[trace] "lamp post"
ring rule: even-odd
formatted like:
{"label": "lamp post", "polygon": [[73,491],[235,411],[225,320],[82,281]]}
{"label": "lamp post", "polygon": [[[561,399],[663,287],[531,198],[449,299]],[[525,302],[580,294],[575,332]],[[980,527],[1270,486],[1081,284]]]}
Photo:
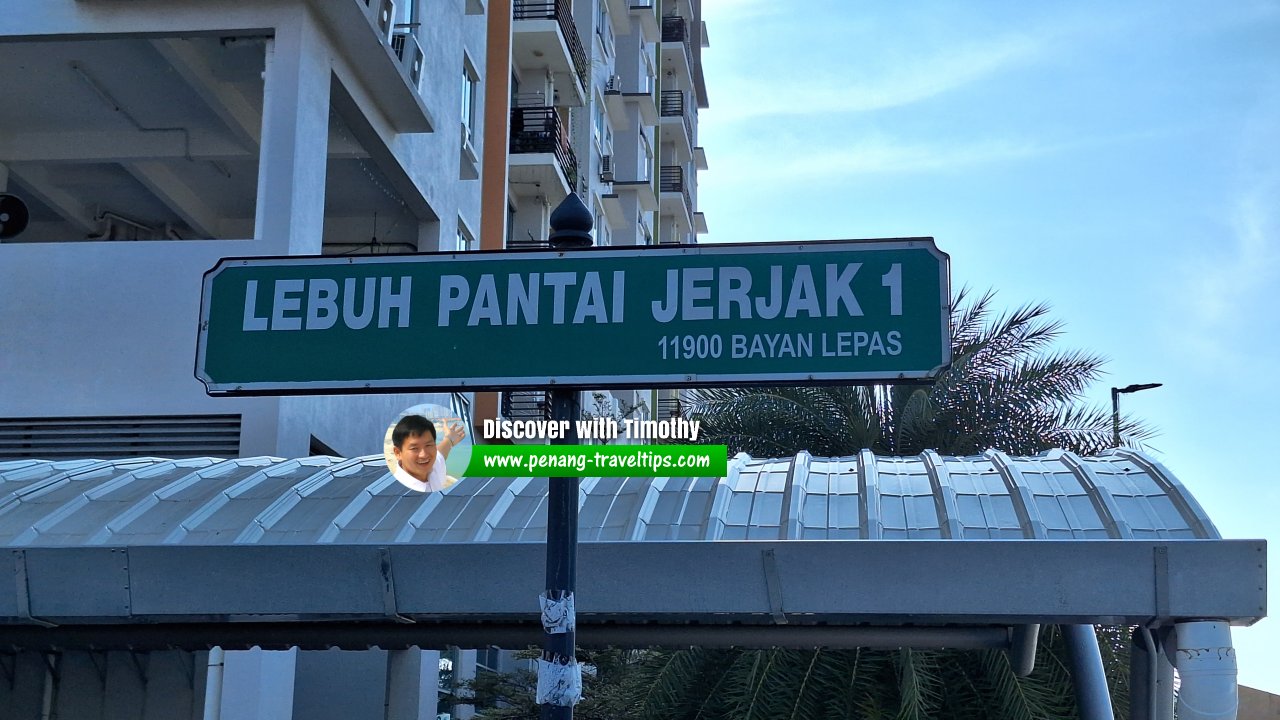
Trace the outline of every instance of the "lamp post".
{"label": "lamp post", "polygon": [[1161,387],[1163,383],[1147,383],[1143,384],[1132,384],[1122,388],[1111,387],[1112,413],[1113,439],[1113,447],[1119,447],[1121,443],[1120,434],[1120,420],[1118,402],[1118,398],[1120,394],[1126,394]]}
{"label": "lamp post", "polygon": [[[573,598],[576,581],[576,564],[579,478],[574,477],[548,478],[546,580],[546,588],[541,600],[544,631],[543,653],[539,663],[537,700],[540,704],[540,720],[573,720],[573,706],[581,696],[581,670],[575,658],[576,624]],[[593,244],[591,232],[594,222],[590,212],[575,193],[570,193],[550,216],[550,245],[556,250],[571,250],[589,247]],[[555,388],[550,391],[553,420],[568,421],[569,434],[551,444],[575,445],[578,441],[575,422],[579,416],[577,391]]]}

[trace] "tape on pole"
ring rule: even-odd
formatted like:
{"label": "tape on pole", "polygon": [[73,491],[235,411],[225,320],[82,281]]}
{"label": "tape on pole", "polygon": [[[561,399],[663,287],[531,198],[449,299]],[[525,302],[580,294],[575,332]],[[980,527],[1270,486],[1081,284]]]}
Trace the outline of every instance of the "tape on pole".
{"label": "tape on pole", "polygon": [[576,625],[574,597],[571,592],[566,592],[562,598],[556,599],[549,598],[545,593],[539,595],[542,624],[545,632],[549,634],[562,634],[575,631]]}
{"label": "tape on pole", "polygon": [[571,707],[582,699],[582,678],[581,667],[575,659],[569,658],[566,663],[538,659],[537,703]]}

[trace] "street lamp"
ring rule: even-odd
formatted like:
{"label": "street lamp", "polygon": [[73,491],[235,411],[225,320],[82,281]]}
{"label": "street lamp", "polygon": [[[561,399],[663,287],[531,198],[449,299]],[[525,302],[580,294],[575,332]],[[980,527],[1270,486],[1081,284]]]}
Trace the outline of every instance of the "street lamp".
{"label": "street lamp", "polygon": [[1120,394],[1126,394],[1161,387],[1163,383],[1147,383],[1143,384],[1134,384],[1121,388],[1111,387],[1113,438],[1113,447],[1119,447],[1121,443],[1120,436],[1120,423],[1118,403],[1118,398]]}

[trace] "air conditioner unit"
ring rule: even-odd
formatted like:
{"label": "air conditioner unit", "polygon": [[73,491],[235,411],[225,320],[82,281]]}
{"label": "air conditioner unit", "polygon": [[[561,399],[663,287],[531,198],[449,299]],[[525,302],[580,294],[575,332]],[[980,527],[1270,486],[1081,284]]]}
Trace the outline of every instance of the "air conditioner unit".
{"label": "air conditioner unit", "polygon": [[395,32],[391,38],[391,46],[400,62],[407,80],[416,91],[420,85],[424,54],[416,38],[411,31]]}
{"label": "air conditioner unit", "polygon": [[614,183],[614,175],[612,155],[605,155],[601,156],[600,171],[601,182]]}
{"label": "air conditioner unit", "polygon": [[378,0],[377,9],[377,15],[375,19],[376,25],[383,42],[390,43],[392,31],[394,25],[395,11],[395,5],[394,0]]}
{"label": "air conditioner unit", "polygon": [[622,79],[620,75],[611,75],[608,80],[605,88],[606,92],[622,92]]}

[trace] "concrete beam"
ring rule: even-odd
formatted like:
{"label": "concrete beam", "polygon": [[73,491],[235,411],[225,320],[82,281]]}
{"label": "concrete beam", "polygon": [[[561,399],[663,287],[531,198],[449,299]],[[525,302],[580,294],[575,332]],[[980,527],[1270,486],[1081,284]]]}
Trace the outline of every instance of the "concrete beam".
{"label": "concrete beam", "polygon": [[[670,627],[740,625],[837,626],[1075,624],[1166,624],[1181,618],[1219,617],[1246,626],[1265,616],[1265,542],[1244,540],[1123,541],[762,541],[583,543],[579,550],[579,626],[595,624],[651,624]],[[538,628],[536,596],[541,586],[545,549],[541,543],[463,543],[427,545],[301,545],[76,547],[12,549],[11,566],[25,568],[26,584],[0,596],[0,625],[35,622],[124,624],[238,621],[285,616],[299,622],[336,621],[396,622],[407,617],[423,625],[515,622]],[[766,580],[765,553],[774,556],[774,581]],[[467,593],[456,593],[456,577],[467,577]],[[1167,566],[1154,561],[1156,554],[1167,556]]]}
{"label": "concrete beam", "polygon": [[128,163],[124,167],[195,231],[201,239],[219,239],[220,214],[208,205],[200,195],[189,187],[166,163],[153,161]]}
{"label": "concrete beam", "polygon": [[[12,163],[126,163],[135,161],[187,159],[194,160],[227,160],[253,157],[255,153],[226,137],[199,131],[192,132],[188,141],[181,131],[128,131],[26,132],[0,136],[0,156]],[[329,159],[367,159],[370,155],[355,140],[339,137],[331,139],[328,155]]]}
{"label": "concrete beam", "polygon": [[97,228],[91,211],[73,195],[54,184],[50,179],[48,171],[44,167],[8,164],[10,178],[15,179],[31,192],[40,202],[52,209],[75,228],[87,235],[95,232]]}
{"label": "concrete beam", "polygon": [[10,134],[0,137],[0,156],[13,163],[123,163],[138,160],[173,159],[226,159],[250,157],[250,152],[223,137],[197,131],[185,137],[182,131],[129,131],[23,132]]}
{"label": "concrete beam", "polygon": [[245,148],[256,152],[260,144],[262,120],[262,115],[235,85],[221,81],[216,76],[206,59],[191,41],[179,39],[158,39],[150,42],[157,51],[192,88],[244,146]]}

